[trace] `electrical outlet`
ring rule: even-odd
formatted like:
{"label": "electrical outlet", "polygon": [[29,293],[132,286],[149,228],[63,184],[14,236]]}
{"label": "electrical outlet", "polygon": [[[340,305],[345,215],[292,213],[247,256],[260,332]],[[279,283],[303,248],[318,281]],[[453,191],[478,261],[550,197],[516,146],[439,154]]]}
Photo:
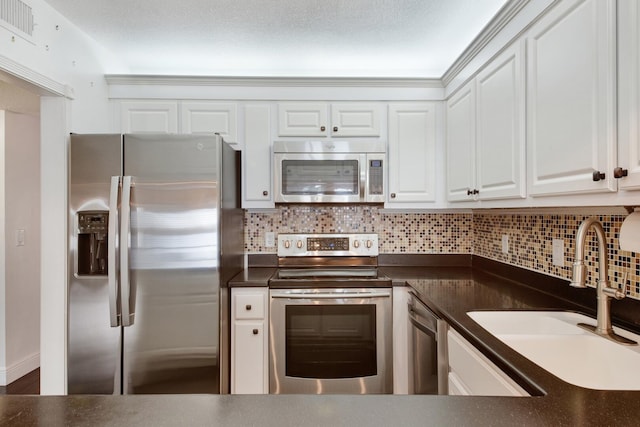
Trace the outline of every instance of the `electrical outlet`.
{"label": "electrical outlet", "polygon": [[552,244],[552,262],[554,266],[564,267],[564,240],[560,239],[553,239]]}
{"label": "electrical outlet", "polygon": [[265,235],[265,247],[274,247],[276,246],[275,241],[275,233],[273,232],[266,232]]}
{"label": "electrical outlet", "polygon": [[507,254],[509,253],[509,240],[508,235],[504,234],[502,236],[502,253]]}

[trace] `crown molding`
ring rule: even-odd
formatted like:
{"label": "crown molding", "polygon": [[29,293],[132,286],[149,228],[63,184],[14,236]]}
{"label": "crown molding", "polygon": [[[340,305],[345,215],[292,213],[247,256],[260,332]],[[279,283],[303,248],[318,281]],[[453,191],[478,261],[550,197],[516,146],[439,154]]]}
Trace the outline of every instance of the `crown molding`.
{"label": "crown molding", "polygon": [[69,86],[58,82],[8,58],[4,55],[0,55],[0,79],[9,83],[15,84],[27,90],[34,91],[40,95],[50,95],[63,96],[70,99],[74,99],[74,94],[73,89]]}
{"label": "crown molding", "polygon": [[462,53],[443,75],[441,79],[442,84],[446,87],[452,81],[454,77],[464,69],[495,37],[531,0],[509,0],[500,10],[488,24],[483,29],[480,33]]}
{"label": "crown molding", "polygon": [[140,75],[108,74],[104,76],[109,85],[145,85],[188,86],[226,86],[273,87],[371,87],[394,88],[443,88],[442,81],[436,78],[364,78],[356,77],[352,78],[338,77],[245,77],[223,76],[183,76],[161,75]]}

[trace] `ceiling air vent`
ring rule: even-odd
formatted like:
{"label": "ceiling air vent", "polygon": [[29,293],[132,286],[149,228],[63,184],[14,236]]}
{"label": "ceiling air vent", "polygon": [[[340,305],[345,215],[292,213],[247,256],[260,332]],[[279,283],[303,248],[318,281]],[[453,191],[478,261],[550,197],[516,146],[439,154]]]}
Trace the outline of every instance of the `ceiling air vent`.
{"label": "ceiling air vent", "polygon": [[25,38],[31,41],[33,34],[34,25],[33,12],[31,6],[20,0],[0,0],[0,25],[15,33],[20,36]]}

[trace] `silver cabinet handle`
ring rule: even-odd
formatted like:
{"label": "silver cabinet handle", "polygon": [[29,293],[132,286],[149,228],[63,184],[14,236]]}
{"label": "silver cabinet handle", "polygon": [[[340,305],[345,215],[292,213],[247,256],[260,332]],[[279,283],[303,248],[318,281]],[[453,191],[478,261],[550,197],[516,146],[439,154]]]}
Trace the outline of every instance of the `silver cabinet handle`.
{"label": "silver cabinet handle", "polygon": [[111,176],[111,182],[109,204],[108,240],[107,244],[108,248],[107,261],[108,284],[110,323],[111,327],[117,327],[121,325],[119,301],[119,293],[117,275],[117,244],[118,226],[118,200],[120,185],[120,176]]}
{"label": "silver cabinet handle", "polygon": [[134,322],[134,311],[131,305],[131,292],[129,272],[129,256],[130,234],[130,212],[131,190],[131,176],[124,176],[123,181],[121,205],[120,244],[120,272],[121,292],[122,298],[121,302],[122,310],[122,322],[123,326],[131,326]]}

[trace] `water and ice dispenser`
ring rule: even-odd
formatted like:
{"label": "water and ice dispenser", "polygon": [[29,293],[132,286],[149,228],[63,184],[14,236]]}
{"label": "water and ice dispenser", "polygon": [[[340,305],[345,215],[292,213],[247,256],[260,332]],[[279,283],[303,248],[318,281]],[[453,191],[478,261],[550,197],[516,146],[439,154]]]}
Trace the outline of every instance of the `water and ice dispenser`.
{"label": "water and ice dispenser", "polygon": [[78,241],[77,250],[77,275],[83,275],[94,276],[107,275],[107,258],[108,216],[108,211],[85,211],[77,213],[77,237]]}

